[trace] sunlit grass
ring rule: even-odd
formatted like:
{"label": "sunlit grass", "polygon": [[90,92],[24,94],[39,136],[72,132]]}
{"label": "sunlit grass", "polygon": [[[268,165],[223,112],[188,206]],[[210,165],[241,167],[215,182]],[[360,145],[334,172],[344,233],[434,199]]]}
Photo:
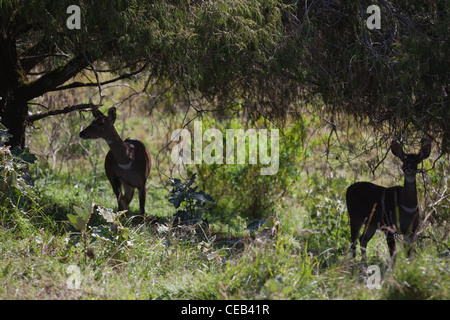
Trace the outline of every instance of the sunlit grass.
{"label": "sunlit grass", "polygon": [[[320,146],[315,150],[301,175],[292,183],[289,191],[276,202],[269,216],[278,223],[277,228],[257,231],[246,230],[249,219],[230,215],[226,220],[213,221],[206,233],[206,239],[170,227],[170,219],[175,211],[168,201],[169,192],[163,183],[164,175],[159,176],[155,162],[148,182],[146,210],[150,216],[161,217],[159,224],[134,224],[125,218],[122,224],[129,229],[128,242],[117,245],[88,235],[88,246],[92,254],[87,258],[82,243],[70,245],[71,238],[78,232],[68,223],[67,214],[73,213],[73,208],[94,200],[95,205],[116,209],[117,202],[103,171],[103,160],[106,150],[103,140],[84,144],[89,154],[81,153],[75,158],[58,158],[58,165],[53,170],[51,161],[41,160],[31,168],[40,202],[27,212],[11,212],[0,229],[0,299],[448,299],[450,278],[446,230],[446,225],[441,223],[430,225],[422,234],[428,236],[418,240],[416,252],[410,257],[405,257],[403,245],[399,244],[399,254],[395,263],[391,264],[384,236],[380,231],[369,243],[367,263],[351,258],[349,247],[349,226],[344,199],[345,189],[353,179],[342,174],[315,173],[317,159],[321,159]],[[133,135],[145,142],[155,160],[163,140],[160,133],[167,129],[155,127],[153,122],[143,117],[132,117],[123,130],[126,136]],[[380,268],[380,289],[367,288],[369,274],[366,270],[371,264]],[[70,279],[69,266],[76,266],[80,271],[80,286],[72,290],[68,284]],[[46,145],[36,132],[40,145],[34,144],[35,152],[42,154]],[[136,194],[130,208],[131,213],[138,213],[138,202]],[[104,223],[100,219],[93,216],[91,223]],[[160,163],[162,171],[167,170],[167,161]]]}

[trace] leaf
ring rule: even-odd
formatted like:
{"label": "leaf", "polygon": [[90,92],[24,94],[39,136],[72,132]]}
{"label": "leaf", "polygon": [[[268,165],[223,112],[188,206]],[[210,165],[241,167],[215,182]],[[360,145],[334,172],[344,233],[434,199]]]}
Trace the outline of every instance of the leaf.
{"label": "leaf", "polygon": [[115,218],[113,214],[113,210],[108,208],[103,208],[105,207],[98,206],[97,209],[97,211],[107,222],[112,223],[115,221]]}
{"label": "leaf", "polygon": [[71,214],[67,214],[68,217],[70,222],[80,231],[81,231],[85,230],[92,213],[93,206],[93,202],[87,204],[83,207],[74,206],[74,210],[76,214],[76,215]]}
{"label": "leaf", "polygon": [[174,191],[179,189],[181,185],[182,188],[183,185],[180,179],[172,178],[170,180],[171,184],[174,188]]}
{"label": "leaf", "polygon": [[113,241],[113,235],[111,230],[109,227],[102,225],[100,226],[95,226],[92,228],[92,232],[91,235],[96,238],[99,239],[111,242]]}
{"label": "leaf", "polygon": [[200,191],[195,193],[194,192],[193,197],[196,201],[197,200],[202,203],[211,203],[215,204],[214,200],[212,198],[209,194],[206,194],[202,191]]}
{"label": "leaf", "polygon": [[81,218],[86,221],[88,220],[92,212],[91,210],[92,208],[90,205],[83,208],[77,207],[79,206],[74,206],[74,210],[77,215]]}
{"label": "leaf", "polygon": [[[2,145],[9,141],[9,140],[12,136],[9,132],[8,134],[8,129],[2,124],[0,122],[0,144]],[[0,119],[1,121],[1,117]]]}
{"label": "leaf", "polygon": [[[132,234],[129,228],[125,227],[121,227],[119,226],[117,230],[120,235],[119,239],[124,241],[130,238],[131,238]],[[131,241],[127,241],[127,244],[130,245]]]}
{"label": "leaf", "polygon": [[18,179],[18,182],[20,186],[21,191],[31,199],[30,197],[34,196],[35,195],[33,190],[31,186],[28,184],[22,179]]}
{"label": "leaf", "polygon": [[97,211],[107,222],[111,223],[115,223],[120,215],[124,214],[129,210],[117,211],[119,212],[114,212],[113,209],[108,208],[100,206],[97,206]]}
{"label": "leaf", "polygon": [[14,188],[19,189],[19,186],[17,181],[18,177],[17,172],[14,170],[10,171],[11,173],[11,184],[12,184]]}
{"label": "leaf", "polygon": [[181,203],[185,201],[186,197],[186,193],[185,192],[177,191],[172,194],[168,201],[173,204],[176,209],[177,209],[180,207]]}
{"label": "leaf", "polygon": [[85,230],[87,223],[87,221],[80,217],[81,216],[71,214],[67,214],[67,216],[70,222],[74,225],[77,230],[81,231]]}
{"label": "leaf", "polygon": [[11,154],[16,157],[27,163],[32,164],[35,162],[36,162],[37,158],[33,153],[32,154],[27,146],[23,151],[20,147],[16,146],[11,150]]}
{"label": "leaf", "polygon": [[191,177],[187,184],[186,183],[186,187],[190,187],[195,181],[196,177],[196,173],[194,173]]}

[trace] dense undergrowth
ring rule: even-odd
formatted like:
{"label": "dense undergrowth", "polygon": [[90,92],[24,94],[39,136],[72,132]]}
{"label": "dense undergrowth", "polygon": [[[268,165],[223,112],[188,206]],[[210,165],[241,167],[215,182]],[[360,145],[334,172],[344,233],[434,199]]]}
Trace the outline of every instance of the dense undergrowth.
{"label": "dense undergrowth", "polygon": [[[107,150],[103,141],[81,143],[75,138],[84,120],[73,115],[67,118],[67,131],[61,131],[55,141],[66,141],[65,147],[51,152],[44,136],[64,121],[43,123],[32,135],[32,152],[38,155],[36,162],[28,151],[11,153],[2,143],[1,155],[2,175],[0,194],[0,299],[329,299],[448,299],[450,283],[448,228],[449,205],[447,185],[448,171],[446,159],[426,164],[428,170],[419,178],[419,191],[423,218],[427,218],[426,224],[422,225],[413,256],[406,257],[400,241],[400,252],[394,264],[390,263],[384,238],[380,232],[368,245],[368,262],[352,259],[349,250],[349,224],[345,201],[345,188],[354,181],[354,170],[342,164],[332,164],[329,160],[338,156],[329,154],[325,157],[323,151],[329,142],[329,132],[311,129],[320,125],[314,117],[287,124],[282,132],[279,172],[273,176],[261,176],[257,165],[191,165],[177,181],[169,179],[172,168],[160,150],[164,134],[161,128],[152,129],[150,137],[144,132],[155,125],[143,116],[138,122],[132,116],[126,126],[118,121],[119,133],[127,135],[131,132],[147,144],[154,160],[148,186],[146,209],[149,215],[144,223],[138,223],[134,217],[138,210],[138,201],[134,198],[128,215],[115,214],[116,200],[103,171],[103,158]],[[175,199],[174,184],[187,182],[194,171],[198,176],[189,186],[195,187],[189,207],[185,196]],[[173,215],[179,210],[196,217],[198,223],[173,224]],[[222,130],[231,126],[242,126],[238,121],[224,122],[205,120],[204,125]],[[22,169],[27,164],[35,185],[28,185]],[[383,172],[389,172],[395,166],[388,163]],[[374,265],[378,274],[370,273]],[[204,203],[194,202],[203,198]]]}

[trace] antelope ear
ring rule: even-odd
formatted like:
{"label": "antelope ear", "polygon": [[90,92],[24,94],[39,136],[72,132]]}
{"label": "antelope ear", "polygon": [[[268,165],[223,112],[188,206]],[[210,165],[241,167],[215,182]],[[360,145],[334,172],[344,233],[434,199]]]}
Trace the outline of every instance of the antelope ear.
{"label": "antelope ear", "polygon": [[111,107],[108,111],[108,116],[112,123],[114,123],[116,119],[116,109],[115,107]]}
{"label": "antelope ear", "polygon": [[391,150],[393,154],[403,160],[404,154],[403,150],[401,146],[398,142],[394,140],[391,144]]}
{"label": "antelope ear", "polygon": [[422,146],[418,154],[421,161],[429,157],[431,152],[431,144],[427,143]]}
{"label": "antelope ear", "polygon": [[97,108],[93,108],[92,107],[91,112],[95,119],[96,118],[101,117],[105,115]]}

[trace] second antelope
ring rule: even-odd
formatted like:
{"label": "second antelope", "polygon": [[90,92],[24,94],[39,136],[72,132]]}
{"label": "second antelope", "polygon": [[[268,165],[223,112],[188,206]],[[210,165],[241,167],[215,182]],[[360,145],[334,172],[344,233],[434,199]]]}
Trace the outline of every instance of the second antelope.
{"label": "second antelope", "polygon": [[[114,127],[114,123],[116,118],[116,109],[113,107],[108,110],[108,115],[105,115],[97,109],[92,109],[92,113],[95,118],[89,126],[79,133],[82,139],[95,139],[102,138],[108,143],[110,150],[107,154],[105,160],[105,172],[116,196],[119,210],[128,210],[131,201],[134,193],[134,189],[137,188],[139,195],[139,213],[144,219],[145,213],[146,181],[149,175],[151,167],[151,158],[149,152],[142,142],[136,139],[130,138],[122,140]],[[122,191],[122,185],[124,189],[124,194]]]}
{"label": "second antelope", "polygon": [[351,233],[351,246],[354,258],[356,255],[356,246],[361,226],[365,223],[365,227],[360,238],[360,246],[363,259],[366,259],[366,246],[375,233],[377,229],[384,231],[389,249],[391,258],[395,257],[396,251],[395,238],[395,234],[398,230],[403,234],[409,234],[409,242],[413,239],[415,231],[418,225],[419,214],[416,184],[416,176],[418,164],[430,156],[431,146],[428,142],[422,146],[418,154],[405,154],[398,142],[393,141],[390,148],[393,154],[402,161],[402,168],[404,175],[404,186],[396,186],[389,188],[380,186],[367,182],[358,182],[348,187],[346,194],[346,201],[350,219]]}

